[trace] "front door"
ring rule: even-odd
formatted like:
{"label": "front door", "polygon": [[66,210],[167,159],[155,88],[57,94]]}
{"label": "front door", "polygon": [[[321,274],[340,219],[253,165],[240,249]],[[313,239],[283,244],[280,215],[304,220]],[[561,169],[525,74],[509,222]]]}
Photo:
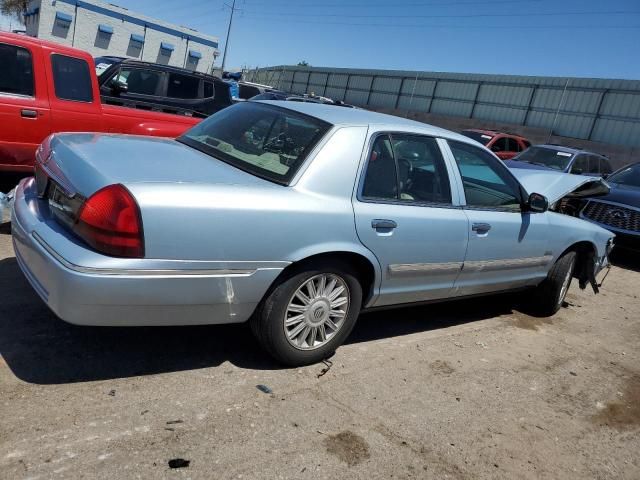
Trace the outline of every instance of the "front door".
{"label": "front door", "polygon": [[368,154],[368,158],[354,203],[357,232],[362,243],[374,253],[380,263],[383,272],[379,296],[373,305],[378,306],[424,301],[450,296],[455,281],[461,270],[468,239],[468,220],[463,210],[452,201],[451,186],[446,164],[436,139],[423,136],[383,134],[376,137]]}
{"label": "front door", "polygon": [[[41,52],[39,48],[18,41],[16,45],[0,43],[0,168],[15,170],[29,171],[33,169],[35,149],[50,134],[51,124],[45,77],[41,62]],[[34,65],[39,67],[34,70]]]}
{"label": "front door", "polygon": [[522,211],[523,192],[518,182],[501,162],[484,150],[465,143],[448,141],[452,156],[458,166],[465,197],[464,211],[469,219],[469,241],[462,271],[456,282],[455,295],[469,295],[511,289],[538,283],[546,274],[552,255],[547,249],[548,226],[547,215]]}

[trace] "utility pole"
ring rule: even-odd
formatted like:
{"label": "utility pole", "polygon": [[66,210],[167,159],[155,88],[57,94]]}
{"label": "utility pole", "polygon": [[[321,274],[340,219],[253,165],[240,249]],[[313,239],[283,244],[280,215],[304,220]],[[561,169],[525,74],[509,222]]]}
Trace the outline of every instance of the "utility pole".
{"label": "utility pole", "polygon": [[231,9],[230,17],[228,27],[225,43],[225,45],[222,62],[221,69],[223,75],[224,71],[229,44],[230,34],[232,26],[233,17],[236,10],[236,0],[233,0],[232,5],[224,4]]}

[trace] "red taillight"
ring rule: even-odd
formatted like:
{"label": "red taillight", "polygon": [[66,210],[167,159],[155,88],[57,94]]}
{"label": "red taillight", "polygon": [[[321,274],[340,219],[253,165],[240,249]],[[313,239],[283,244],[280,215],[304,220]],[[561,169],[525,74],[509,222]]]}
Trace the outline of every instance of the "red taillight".
{"label": "red taillight", "polygon": [[134,199],[127,189],[121,185],[110,185],[98,191],[88,198],[80,209],[75,231],[92,247],[101,252],[112,256],[144,258],[144,245],[142,224],[139,209]]}

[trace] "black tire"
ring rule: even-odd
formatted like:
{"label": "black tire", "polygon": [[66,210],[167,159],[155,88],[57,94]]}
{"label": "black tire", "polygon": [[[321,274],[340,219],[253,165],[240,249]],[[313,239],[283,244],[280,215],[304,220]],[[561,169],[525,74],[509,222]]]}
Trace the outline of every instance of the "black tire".
{"label": "black tire", "polygon": [[[549,272],[546,279],[538,286],[534,292],[532,299],[532,309],[537,315],[546,317],[555,315],[563,304],[571,283],[576,262],[576,253],[572,251],[566,253],[558,259]],[[564,288],[568,276],[568,282]]]}
{"label": "black tire", "polygon": [[[304,264],[294,269],[281,279],[278,284],[269,291],[250,320],[251,329],[261,346],[272,356],[280,362],[288,366],[303,366],[319,362],[331,356],[335,351],[346,339],[352,331],[360,312],[362,301],[362,287],[358,279],[357,274],[352,266],[342,261],[321,260]],[[335,334],[322,345],[312,350],[304,350],[294,347],[287,338],[284,323],[289,303],[298,289],[313,277],[324,274],[337,275],[347,286],[350,299],[343,322]]]}

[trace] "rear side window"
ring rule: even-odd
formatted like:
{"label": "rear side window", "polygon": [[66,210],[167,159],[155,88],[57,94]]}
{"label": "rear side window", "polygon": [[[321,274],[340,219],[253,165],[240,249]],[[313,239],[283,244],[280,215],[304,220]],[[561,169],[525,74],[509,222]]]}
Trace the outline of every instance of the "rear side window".
{"label": "rear side window", "polygon": [[200,79],[194,76],[171,73],[169,75],[169,80],[167,92],[167,97],[186,99],[194,99],[198,98],[198,94]]}
{"label": "rear side window", "polygon": [[600,165],[600,173],[603,174],[608,174],[612,173],[612,169],[609,162],[606,158],[601,158],[599,159]]}
{"label": "rear side window", "polygon": [[54,85],[56,97],[60,99],[83,102],[93,102],[92,86],[90,72],[88,63],[84,60],[77,58],[56,54],[51,56]]}
{"label": "rear side window", "polygon": [[212,82],[209,82],[205,81],[204,84],[204,98],[209,98],[214,97],[214,87]]}
{"label": "rear side window", "polygon": [[34,89],[32,59],[30,52],[24,48],[11,45],[0,44],[0,93],[12,94],[30,96],[34,96]]}
{"label": "rear side window", "polygon": [[378,137],[374,143],[370,154],[364,181],[362,194],[364,198],[375,199],[388,199],[402,202],[423,204],[428,203],[451,204],[451,196],[448,176],[446,166],[435,138],[410,135],[394,134]]}

